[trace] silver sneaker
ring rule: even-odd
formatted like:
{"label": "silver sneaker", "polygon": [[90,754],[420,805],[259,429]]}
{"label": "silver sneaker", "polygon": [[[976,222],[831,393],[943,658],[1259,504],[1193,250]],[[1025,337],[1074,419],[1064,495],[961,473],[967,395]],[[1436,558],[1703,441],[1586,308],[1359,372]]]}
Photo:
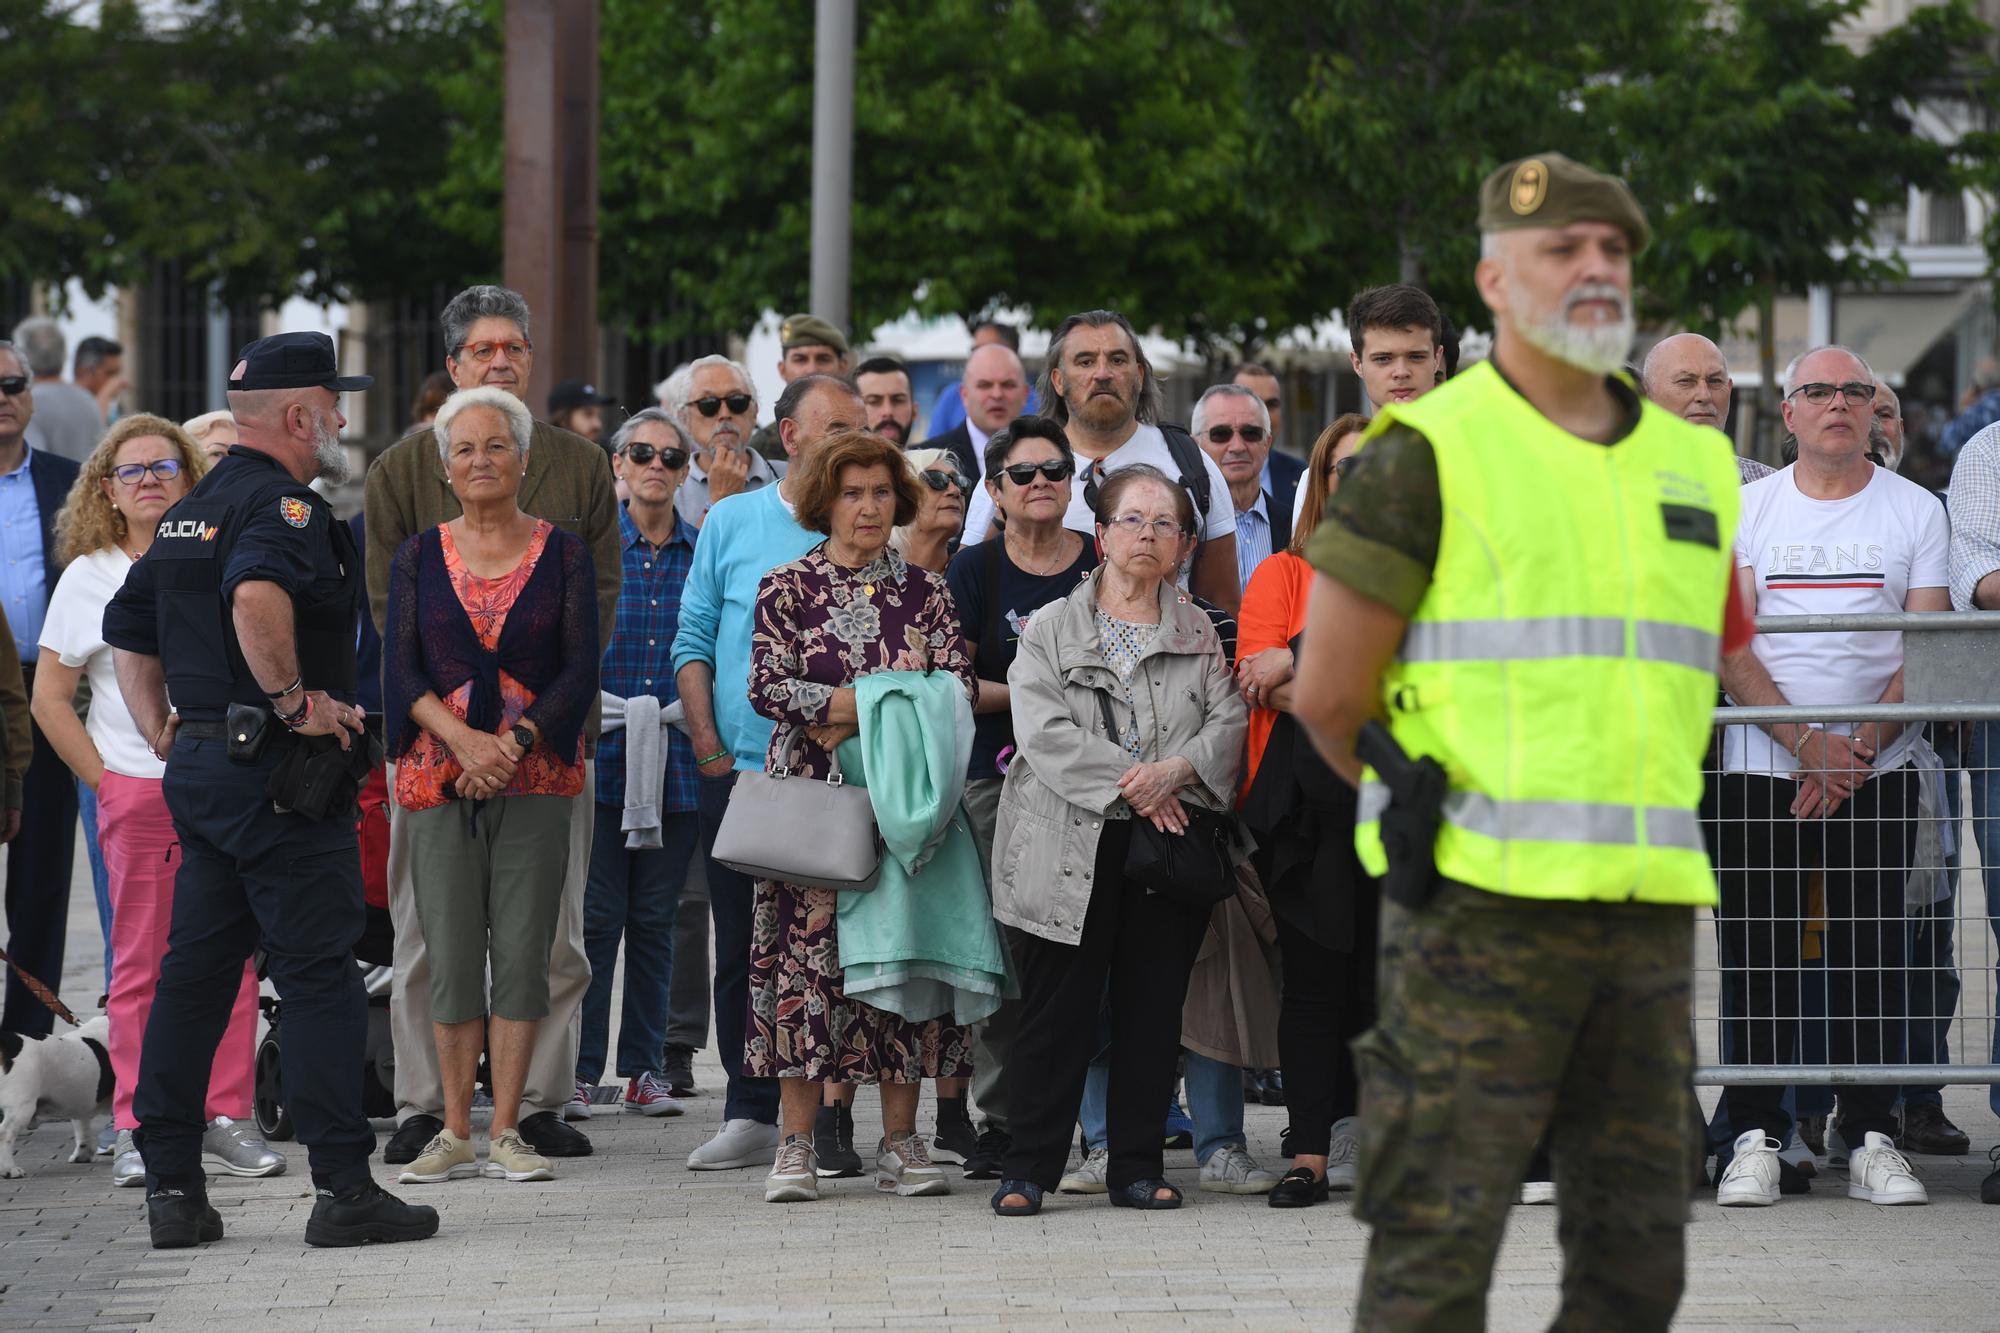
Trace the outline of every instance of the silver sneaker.
{"label": "silver sneaker", "polygon": [[1334,1125],[1327,1162],[1326,1177],[1329,1190],[1350,1191],[1357,1187],[1359,1154],[1358,1121],[1357,1117],[1341,1117]]}
{"label": "silver sneaker", "polygon": [[1239,1194],[1261,1194],[1270,1192],[1279,1181],[1276,1174],[1260,1166],[1249,1152],[1241,1145],[1229,1144],[1217,1149],[1202,1166],[1199,1177],[1199,1187],[1202,1191]]}
{"label": "silver sneaker", "polygon": [[225,1116],[218,1116],[211,1122],[202,1139],[203,1161],[214,1164],[230,1174],[242,1177],[262,1178],[281,1174],[286,1170],[287,1159],[269,1146],[249,1128]]}
{"label": "silver sneaker", "polygon": [[771,1171],[767,1179],[764,1198],[768,1202],[781,1203],[815,1201],[819,1198],[816,1160],[812,1138],[802,1135],[792,1135],[777,1150]]}
{"label": "silver sneaker", "polygon": [[142,1156],[133,1144],[132,1130],[116,1131],[112,1167],[112,1181],[114,1188],[144,1187],[146,1171]]}
{"label": "silver sneaker", "polygon": [[885,1138],[879,1142],[875,1171],[876,1190],[904,1197],[945,1195],[950,1192],[949,1183],[942,1169],[931,1160],[924,1137],[913,1132],[893,1141]]}

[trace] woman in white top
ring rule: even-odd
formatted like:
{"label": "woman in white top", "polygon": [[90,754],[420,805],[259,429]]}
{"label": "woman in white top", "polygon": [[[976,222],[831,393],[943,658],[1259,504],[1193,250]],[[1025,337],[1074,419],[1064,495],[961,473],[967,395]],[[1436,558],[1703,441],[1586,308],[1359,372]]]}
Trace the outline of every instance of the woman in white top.
{"label": "woman in white top", "polygon": [[[101,627],[105,606],[152,543],[162,515],[188,492],[208,466],[201,451],[178,425],[144,414],[122,418],[89,456],[56,523],[59,559],[67,565],[50,599],[40,644],[31,711],[52,745],[82,783],[98,795],[98,837],[106,861],[111,905],[110,1053],[116,1085],[112,1112],[117,1134],[113,1171],[116,1186],[143,1186],[145,1169],[132,1141],[132,1103],[146,1023],[168,939],[179,847],[163,793],[164,764],[157,756],[171,744],[171,721],[160,737],[142,737],[124,702]],[[205,1154],[235,1175],[276,1175],[286,1164],[247,1127],[253,1091],[258,984],[247,963],[227,1031],[211,1072]],[[80,676],[89,678],[89,718],[80,722],[72,706]]]}

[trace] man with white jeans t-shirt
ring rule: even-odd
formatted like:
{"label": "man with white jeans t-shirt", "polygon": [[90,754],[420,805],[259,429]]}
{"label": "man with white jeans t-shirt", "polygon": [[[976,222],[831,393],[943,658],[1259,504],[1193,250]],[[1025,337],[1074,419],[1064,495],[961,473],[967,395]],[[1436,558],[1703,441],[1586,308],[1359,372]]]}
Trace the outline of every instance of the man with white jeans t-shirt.
{"label": "man with white jeans t-shirt", "polygon": [[[1895,1057],[1906,986],[1904,895],[1918,823],[1918,777],[1909,762],[1921,728],[1886,723],[1730,727],[1725,735],[1715,852],[1722,903],[1716,919],[1727,1014],[1742,1025],[1735,1048],[1752,1065],[1796,1062],[1805,883],[1811,869],[1825,872],[1828,1057],[1835,1064],[1885,1062]],[[1947,610],[1948,531],[1943,511],[1928,491],[1872,464],[1866,456],[1876,377],[1858,355],[1825,346],[1801,356],[1785,373],[1784,419],[1800,446],[1796,464],[1744,487],[1736,563],[1753,578],[1753,609],[1768,615]],[[1746,706],[1893,703],[1903,698],[1902,645],[1899,632],[1762,635],[1723,662],[1723,682],[1733,701]],[[1850,1195],[1883,1204],[1926,1203],[1928,1195],[1893,1144],[1895,1087],[1855,1086],[1843,1089],[1841,1129],[1850,1148]],[[1779,1086],[1725,1088],[1730,1123],[1742,1131],[1716,1197],[1725,1206],[1773,1204],[1780,1194],[1778,1150],[1792,1132]]]}

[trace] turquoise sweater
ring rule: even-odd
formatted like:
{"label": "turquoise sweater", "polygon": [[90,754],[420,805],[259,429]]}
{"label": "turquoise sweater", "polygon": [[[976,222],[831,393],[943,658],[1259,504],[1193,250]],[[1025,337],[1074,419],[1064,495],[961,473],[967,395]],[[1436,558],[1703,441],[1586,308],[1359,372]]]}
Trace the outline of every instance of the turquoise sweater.
{"label": "turquoise sweater", "polygon": [[838,894],[837,937],[845,996],[916,1022],[945,1016],[962,1025],[981,1021],[996,1010],[1008,985],[1006,959],[991,908],[984,868],[960,804],[972,732],[970,707],[961,681],[947,672],[877,672],[856,680],[859,735],[839,748],[845,779],[867,787],[886,851],[874,890]]}
{"label": "turquoise sweater", "polygon": [[774,484],[718,501],[703,524],[682,598],[671,658],[676,672],[692,661],[707,662],[714,673],[713,706],[718,732],[740,771],[762,771],[774,724],[751,708],[749,693],[755,603],[761,580],[770,570],[799,559],[825,538],[799,525]]}

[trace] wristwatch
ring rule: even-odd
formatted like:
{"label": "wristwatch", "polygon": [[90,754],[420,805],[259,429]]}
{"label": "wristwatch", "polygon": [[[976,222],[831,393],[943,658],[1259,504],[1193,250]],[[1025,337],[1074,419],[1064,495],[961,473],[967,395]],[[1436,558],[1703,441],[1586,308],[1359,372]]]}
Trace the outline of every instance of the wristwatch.
{"label": "wristwatch", "polygon": [[535,732],[523,724],[517,723],[511,727],[511,734],[513,738],[524,753],[533,749],[536,739]]}

